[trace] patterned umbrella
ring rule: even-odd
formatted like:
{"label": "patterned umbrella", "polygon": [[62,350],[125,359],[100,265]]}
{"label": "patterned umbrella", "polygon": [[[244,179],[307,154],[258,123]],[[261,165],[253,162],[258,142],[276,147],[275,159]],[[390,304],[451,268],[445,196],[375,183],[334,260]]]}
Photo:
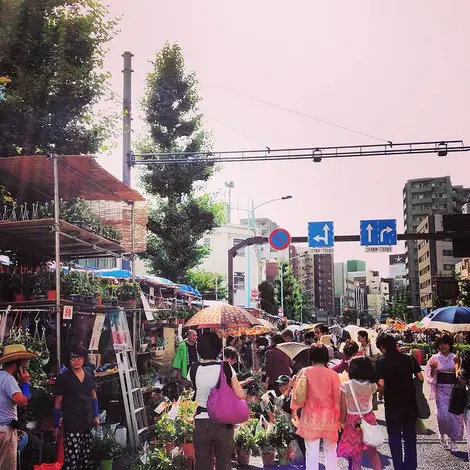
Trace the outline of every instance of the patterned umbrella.
{"label": "patterned umbrella", "polygon": [[261,324],[259,320],[243,308],[234,306],[227,304],[220,304],[205,308],[196,313],[193,317],[186,322],[185,327],[212,328],[217,328],[221,329],[245,327],[250,327]]}
{"label": "patterned umbrella", "polygon": [[422,323],[426,328],[444,330],[452,333],[456,333],[460,331],[470,331],[470,307],[454,306],[449,307],[443,307],[435,310],[422,319]]}

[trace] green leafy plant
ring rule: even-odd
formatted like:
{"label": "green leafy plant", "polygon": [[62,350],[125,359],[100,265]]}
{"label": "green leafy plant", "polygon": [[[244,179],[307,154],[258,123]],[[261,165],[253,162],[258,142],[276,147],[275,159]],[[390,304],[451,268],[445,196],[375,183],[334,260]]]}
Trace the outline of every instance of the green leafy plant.
{"label": "green leafy plant", "polygon": [[140,285],[136,282],[122,282],[117,286],[116,293],[118,300],[124,301],[137,300],[140,298]]}
{"label": "green leafy plant", "polygon": [[90,281],[89,277],[85,274],[81,272],[77,271],[71,271],[67,274],[63,276],[62,287],[65,295],[79,295],[83,296],[92,295],[94,290]]}
{"label": "green leafy plant", "polygon": [[295,438],[295,434],[289,422],[282,416],[278,416],[272,431],[273,437],[273,442],[278,451],[282,451],[288,449],[290,445]]}
{"label": "green leafy plant", "polygon": [[274,450],[276,446],[276,441],[274,433],[272,431],[264,430],[260,430],[255,435],[255,443],[261,452],[262,453],[268,452]]}
{"label": "green leafy plant", "polygon": [[91,459],[94,461],[110,460],[118,456],[122,453],[122,449],[113,436],[108,434],[103,437],[96,436],[92,439],[91,450]]}
{"label": "green leafy plant", "polygon": [[256,451],[257,447],[255,436],[255,428],[257,421],[252,419],[240,426],[235,433],[234,437],[234,441],[237,448],[243,451],[247,452]]}

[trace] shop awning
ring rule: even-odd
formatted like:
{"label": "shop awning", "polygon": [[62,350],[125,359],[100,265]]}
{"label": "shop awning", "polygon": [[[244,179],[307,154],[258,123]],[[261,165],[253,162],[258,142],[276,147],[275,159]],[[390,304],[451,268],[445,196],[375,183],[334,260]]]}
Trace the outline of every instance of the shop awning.
{"label": "shop awning", "polygon": [[[7,221],[0,222],[0,252],[16,252],[26,254],[35,259],[42,260],[49,260],[54,258],[55,252],[55,235],[52,230],[54,219],[38,219],[34,220],[13,222]],[[60,250],[62,259],[77,259],[119,256],[125,251],[119,244],[94,233],[85,230],[64,221],[60,221]]]}
{"label": "shop awning", "polygon": [[[59,196],[63,199],[70,199],[78,197],[88,200],[101,201],[134,202],[146,200],[139,192],[129,187],[103,168],[93,156],[80,155],[76,156],[58,156],[59,169]],[[19,201],[45,201],[54,199],[54,182],[53,161],[45,155],[0,158],[0,185],[5,186],[10,193]]]}

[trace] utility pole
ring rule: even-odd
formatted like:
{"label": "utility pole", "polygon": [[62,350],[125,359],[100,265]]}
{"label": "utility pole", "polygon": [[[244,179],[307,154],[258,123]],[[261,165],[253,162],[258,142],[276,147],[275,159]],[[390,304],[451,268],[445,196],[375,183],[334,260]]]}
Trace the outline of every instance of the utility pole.
{"label": "utility pole", "polygon": [[[132,60],[133,54],[127,51],[122,54],[123,60],[123,108],[122,112],[123,128],[123,138],[122,142],[123,146],[122,175],[122,182],[129,186],[131,185],[131,154],[132,120],[131,112],[132,110],[132,71]],[[128,270],[134,267],[134,260],[132,260],[132,267],[128,260],[122,259],[122,268]],[[132,214],[134,214],[134,206],[132,206]],[[131,254],[134,258],[134,253]]]}
{"label": "utility pole", "polygon": [[132,107],[132,72],[133,74],[132,65],[132,60],[133,54],[127,51],[122,54],[123,60],[123,142],[123,164],[122,181],[130,187],[131,181],[131,143],[132,121],[131,113]]}

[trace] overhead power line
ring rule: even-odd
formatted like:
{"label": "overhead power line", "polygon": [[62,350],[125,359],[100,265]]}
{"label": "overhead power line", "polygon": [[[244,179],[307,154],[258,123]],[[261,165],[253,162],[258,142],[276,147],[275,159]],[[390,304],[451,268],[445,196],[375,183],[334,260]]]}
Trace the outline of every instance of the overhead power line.
{"label": "overhead power line", "polygon": [[248,94],[237,91],[217,84],[212,84],[215,86],[228,91],[237,95],[245,97],[263,104],[269,106],[312,120],[334,127],[350,132],[367,137],[387,143],[391,143],[390,140],[379,137],[363,132],[353,129],[349,127],[334,123],[330,121],[320,118],[298,111],[270,102],[266,100],[255,97]]}
{"label": "overhead power line", "polygon": [[199,152],[155,153],[135,154],[130,157],[131,164],[136,165],[198,163],[204,162],[215,163],[296,160],[311,160],[317,164],[325,159],[404,155],[415,154],[436,154],[441,157],[445,156],[449,153],[470,151],[470,147],[464,145],[462,140],[440,140],[435,141],[409,142],[399,143],[340,146],[271,149],[261,150],[239,150],[220,152],[215,151]]}

